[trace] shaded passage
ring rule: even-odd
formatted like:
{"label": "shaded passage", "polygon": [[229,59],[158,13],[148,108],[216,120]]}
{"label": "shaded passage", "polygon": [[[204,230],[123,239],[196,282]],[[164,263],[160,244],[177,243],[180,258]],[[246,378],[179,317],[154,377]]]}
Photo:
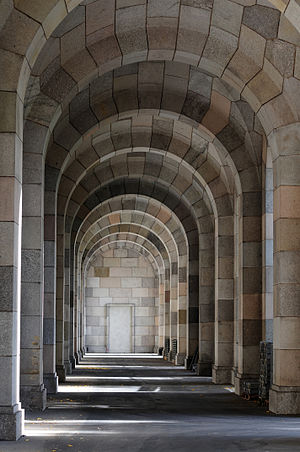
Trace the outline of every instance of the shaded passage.
{"label": "shaded passage", "polygon": [[180,366],[176,367],[154,354],[121,355],[105,354],[86,354],[72,374],[68,376],[65,384],[59,386],[59,393],[48,399],[48,409],[43,413],[32,411],[26,413],[25,436],[16,443],[1,442],[0,451],[26,451],[37,452],[54,450],[58,452],[67,450],[86,451],[154,451],[186,451],[191,449],[209,451],[271,451],[300,450],[300,419],[296,417],[277,417],[270,414],[253,402],[246,402],[232,393],[233,388],[229,386],[213,385],[209,377],[199,377]]}

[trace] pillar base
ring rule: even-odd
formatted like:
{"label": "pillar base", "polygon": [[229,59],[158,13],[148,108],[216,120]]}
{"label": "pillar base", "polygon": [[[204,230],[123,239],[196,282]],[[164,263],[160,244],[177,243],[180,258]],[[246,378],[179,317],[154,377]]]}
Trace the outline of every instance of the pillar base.
{"label": "pillar base", "polygon": [[80,362],[81,356],[81,352],[79,351],[80,352],[75,352],[75,364],[79,364]]}
{"label": "pillar base", "polygon": [[46,410],[47,402],[47,391],[43,384],[39,386],[25,386],[21,385],[20,390],[20,396],[22,407],[26,409],[38,409],[42,411]]}
{"label": "pillar base", "polygon": [[255,374],[241,374],[237,372],[234,378],[235,395],[242,395],[243,389],[243,383],[246,381],[256,381],[259,379],[259,375]]}
{"label": "pillar base", "polygon": [[70,360],[66,360],[68,361],[64,361],[64,365],[66,373],[66,375],[68,375],[72,374],[72,364]]}
{"label": "pillar base", "polygon": [[47,394],[56,394],[58,391],[58,377],[56,372],[54,373],[48,374],[44,374],[43,381],[44,379],[44,385],[47,390]]}
{"label": "pillar base", "polygon": [[183,353],[177,353],[175,356],[175,365],[181,366],[184,365],[185,360],[185,356],[187,356]]}
{"label": "pillar base", "polygon": [[199,362],[198,360],[197,367],[196,371],[197,375],[202,376],[211,377],[212,375],[212,363],[207,363]]}
{"label": "pillar base", "polygon": [[232,367],[218,366],[213,365],[212,370],[212,380],[214,384],[231,384],[231,373]]}
{"label": "pillar base", "polygon": [[233,367],[231,370],[231,383],[234,387],[235,383],[235,378],[237,374],[237,370],[236,367]]}
{"label": "pillar base", "polygon": [[272,385],[269,394],[269,410],[276,414],[282,414],[286,415],[288,414],[293,415],[300,414],[300,387],[285,387],[274,385]]}
{"label": "pillar base", "polygon": [[56,368],[56,370],[59,380],[60,383],[64,383],[66,380],[66,370],[64,365],[57,365]]}
{"label": "pillar base", "polygon": [[70,356],[70,361],[72,370],[75,369],[76,361],[75,357],[73,355],[71,358]]}
{"label": "pillar base", "polygon": [[20,403],[18,403],[12,407],[0,406],[0,440],[5,441],[15,441],[19,439],[23,435],[24,415],[24,411],[21,407]]}
{"label": "pillar base", "polygon": [[184,362],[185,369],[188,370],[192,361],[192,356],[186,356]]}

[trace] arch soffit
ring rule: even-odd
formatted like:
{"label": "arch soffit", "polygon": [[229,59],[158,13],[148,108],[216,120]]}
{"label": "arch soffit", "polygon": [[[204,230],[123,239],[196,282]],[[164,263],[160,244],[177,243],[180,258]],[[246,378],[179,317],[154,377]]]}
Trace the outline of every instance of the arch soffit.
{"label": "arch soffit", "polygon": [[128,249],[128,250],[132,249],[139,253],[142,256],[146,257],[153,269],[155,275],[159,276],[164,274],[163,264],[156,258],[151,254],[151,252],[138,243],[134,242],[127,240],[129,241],[116,240],[112,239],[107,243],[100,246],[88,259],[88,261],[83,263],[84,272],[87,272],[92,259],[96,256],[98,252],[103,253],[107,252],[108,250],[115,249]]}
{"label": "arch soffit", "polygon": [[[159,220],[163,226],[169,230],[170,234],[178,233],[182,236],[187,248],[188,244],[185,230],[176,214],[167,207],[158,201],[146,196],[134,195],[135,202],[135,206],[130,212],[137,212],[142,215],[146,215],[151,218]],[[80,244],[89,230],[91,226],[104,216],[108,217],[122,211],[126,210],[123,202],[129,199],[133,199],[133,195],[121,195],[114,198],[115,202],[121,201],[116,205],[111,204],[111,199],[104,202],[91,211],[89,215],[87,216],[77,232],[74,242]],[[178,243],[179,238],[177,234],[176,241]]]}
{"label": "arch soffit", "polygon": [[[195,243],[195,237],[197,237],[199,231],[203,232],[200,226],[191,215],[189,208],[184,204],[182,199],[172,196],[171,188],[166,191],[165,187],[157,186],[160,191],[159,197],[157,192],[149,192],[149,187],[151,191],[155,185],[151,182],[148,187],[145,182],[141,183],[136,179],[130,179],[127,188],[123,179],[113,179],[114,186],[107,196],[106,200],[100,195],[89,204],[89,209],[84,209],[83,216],[78,214],[76,220],[71,227],[71,235],[73,238],[76,232],[89,214],[96,210],[104,202],[108,202],[106,211],[103,211],[102,214],[109,213],[114,210],[123,208],[120,198],[122,193],[128,195],[124,205],[129,209],[135,210],[137,207],[136,196],[151,196],[164,206],[167,206],[168,210],[174,212],[185,231],[189,244]],[[206,205],[203,200],[196,206],[198,210],[199,216],[211,216],[211,211],[207,209]],[[172,231],[175,228],[173,220],[170,226]],[[178,227],[177,222],[175,222],[177,230]],[[131,195],[131,187],[133,192]]]}
{"label": "arch soffit", "polygon": [[82,268],[83,263],[95,252],[104,241],[116,240],[128,240],[132,242],[138,243],[146,249],[152,254],[153,258],[156,258],[162,261],[165,270],[170,271],[171,267],[171,262],[169,258],[167,250],[163,249],[159,250],[153,242],[147,238],[147,231],[142,231],[146,235],[142,235],[133,231],[126,230],[122,231],[118,230],[109,231],[109,228],[104,228],[103,231],[104,231],[102,236],[98,236],[92,246],[80,257],[79,264],[78,268]]}
{"label": "arch soffit", "polygon": [[[90,132],[82,140],[82,136],[72,147],[71,155],[72,159],[60,175],[58,167],[61,165],[60,156],[65,154],[59,149],[53,148],[53,155],[48,158],[47,165],[52,168],[51,173],[51,188],[56,182],[61,184],[61,177],[69,179],[75,184],[79,184],[84,177],[98,165],[113,155],[130,151],[146,149],[156,151],[173,158],[176,164],[190,165],[194,174],[198,170],[200,174],[199,178],[204,186],[216,178],[220,174],[225,185],[231,193],[235,188],[238,194],[242,191],[238,171],[243,172],[247,170],[247,165],[252,169],[251,159],[246,160],[246,164],[241,165],[241,156],[247,154],[239,140],[230,146],[235,155],[239,152],[238,170],[230,154],[217,138],[213,139],[209,132],[193,128],[187,124],[163,116],[157,117],[147,114],[120,120],[112,124],[104,124],[101,130],[95,130],[95,136]],[[255,153],[256,163],[258,158]]]}
{"label": "arch soffit", "polygon": [[[160,238],[160,239],[169,250],[174,252],[178,255],[178,250],[177,243],[174,238],[174,237],[164,224],[160,220],[153,216],[145,213],[136,211],[132,212],[132,210],[120,210],[104,216],[91,225],[84,235],[78,248],[78,252],[82,252],[84,246],[88,246],[88,242],[105,227],[112,227],[123,223],[130,224],[134,227],[138,227],[140,225],[148,229]],[[183,241],[184,237],[182,237]]]}
{"label": "arch soffit", "polygon": [[[135,235],[140,240],[145,240],[151,243],[157,250],[161,255],[165,262],[177,261],[178,253],[172,251],[167,245],[163,243],[158,235],[142,224],[135,224],[123,222],[119,221],[121,222],[108,226],[103,226],[84,246],[80,254],[84,257],[89,251],[98,241],[104,237],[115,234],[130,233]],[[172,254],[171,256],[170,251]]]}
{"label": "arch soffit", "polygon": [[[278,37],[283,40],[285,38],[283,28],[284,30],[284,25],[282,25],[282,19],[279,24],[279,18],[278,14],[282,12],[284,16],[288,21],[291,20],[296,25],[298,29],[296,33],[289,30],[289,34],[291,34],[291,40],[296,39],[297,37],[297,32],[299,35],[299,24],[295,18],[298,11],[298,18],[299,16],[299,6],[294,0],[290,0],[288,7],[283,0],[272,0],[273,5],[279,10],[277,14],[276,9],[269,8],[269,11],[268,11],[266,7],[262,7],[260,5],[256,5],[254,0],[253,5],[247,6],[245,8],[241,5],[236,4],[233,8],[237,10],[232,14],[237,14],[237,21],[240,16],[240,22],[244,23],[240,24],[242,32],[246,29],[248,30],[258,37],[258,40],[274,39],[274,38]],[[272,31],[272,37],[268,36],[262,36],[263,32],[262,30],[256,30],[255,25],[251,25],[253,29],[249,28],[249,21],[253,23],[253,19],[259,8],[264,12],[263,8],[269,12],[270,17],[274,17],[275,27]],[[193,12],[195,16],[194,18],[194,22],[196,18],[196,14],[210,17],[212,11],[206,10],[203,8],[194,8],[186,6],[181,8],[182,15],[180,18],[180,24],[181,32],[183,36],[186,40],[187,34],[191,35],[191,29],[187,30],[185,29],[186,17],[184,21],[184,15],[188,13],[193,17]],[[134,27],[134,23],[130,23],[130,16],[128,13],[138,12],[139,7],[133,11],[134,7],[132,8],[124,8],[118,11],[116,15],[117,19],[121,21],[120,23],[121,29],[124,25],[126,28],[126,20],[128,20],[127,29],[125,34],[121,33],[118,37],[119,40],[123,38],[128,38],[133,30],[130,29],[130,25]],[[181,44],[182,50],[177,49],[175,53],[171,51],[169,57],[178,58],[185,61],[189,59],[189,55],[188,51],[187,45],[191,46],[191,39],[189,39],[189,42],[183,43]],[[221,31],[223,26],[223,31],[226,35],[231,32],[233,35],[233,37],[236,36],[236,41],[238,37],[239,31],[234,32],[234,30],[225,31],[228,27],[228,25],[220,23],[214,23],[214,27],[209,30],[212,34],[212,30],[216,30]],[[238,58],[239,53],[243,54],[243,50],[240,43],[239,50],[234,49],[230,56],[231,57],[230,64],[226,63],[228,66],[223,75],[225,78],[226,70],[230,71],[230,65],[234,59]],[[215,41],[219,40],[217,36],[210,36],[209,34],[209,38],[205,40],[201,39],[199,41],[204,44],[206,41],[206,46],[212,45],[213,37]],[[67,10],[64,6],[64,14],[58,15],[56,20],[54,19],[52,20],[52,24],[58,25],[67,13]],[[140,57],[151,56],[151,52],[146,51],[146,55],[143,55],[143,51],[138,52],[136,48],[132,50],[136,50],[136,54],[131,56],[136,59],[138,55]],[[273,77],[269,74],[267,70],[262,64],[258,66],[257,70],[264,70],[267,76],[269,75],[269,79],[274,85]],[[126,49],[123,49],[123,56],[120,60],[116,59],[120,65],[120,61],[124,62],[129,60],[125,57],[126,53]],[[221,2],[220,6],[214,5],[213,15],[218,15],[218,8],[222,8],[222,4]],[[191,27],[195,34],[199,33],[199,37],[204,38],[196,27]],[[153,50],[152,53],[152,59],[156,52],[158,58],[160,53],[161,52]],[[37,56],[45,41],[40,45],[40,49],[35,52],[35,56]],[[193,63],[195,64],[195,54],[190,54],[190,59],[194,59]],[[201,48],[201,52],[203,49],[203,58],[205,58],[206,53],[206,49]],[[166,51],[163,51],[163,59],[167,59],[167,55]],[[176,15],[176,12],[174,15],[175,22],[177,16],[177,23],[178,21],[178,17],[179,8]],[[30,10],[25,13],[30,16],[30,14],[35,17],[35,13],[34,15]],[[163,17],[164,13],[162,8],[159,15]],[[150,31],[152,25],[148,24],[147,31]],[[87,5],[87,8],[93,8],[93,4],[91,5]],[[106,41],[109,42],[108,36],[105,36]],[[212,16],[212,21],[215,22],[217,21]],[[242,13],[244,10],[248,12],[243,15]],[[53,14],[53,9],[48,13]],[[145,5],[141,5],[141,7],[143,10]],[[147,21],[151,21],[151,17],[149,17]],[[177,43],[180,47],[180,39]],[[77,13],[73,9],[73,14]],[[87,33],[89,33],[89,29],[86,29]],[[258,78],[260,73],[259,71],[257,76]],[[79,8],[83,10],[83,6]],[[205,66],[207,67],[210,65],[206,64]],[[250,83],[254,82],[250,79]],[[219,17],[219,22],[222,21]],[[48,32],[46,37],[49,37]],[[209,58],[206,58],[209,63]],[[84,52],[86,51],[83,49],[81,50]],[[34,23],[38,26],[37,22]],[[164,30],[158,30],[161,32]],[[200,61],[200,67],[201,65],[201,59]],[[134,22],[139,22],[138,20]],[[220,29],[217,27],[220,26]],[[95,71],[98,73],[98,70]],[[236,77],[236,74],[233,75]],[[223,40],[224,42],[224,35]],[[156,28],[157,31],[157,25]],[[252,51],[253,54],[253,48]]]}
{"label": "arch soffit", "polygon": [[[180,262],[180,266],[187,265],[187,248],[184,254],[179,254],[179,249],[173,237],[162,224],[157,221],[151,226],[145,220],[143,215],[141,214],[139,218],[135,216],[134,221],[128,221],[127,212],[124,212],[115,212],[113,215],[109,215],[97,222],[97,228],[94,224],[89,230],[89,235],[82,239],[79,249],[79,255],[84,255],[93,245],[98,238],[102,236],[103,232],[108,229],[113,233],[119,228],[123,231],[123,229],[129,228],[130,232],[133,232],[139,235],[139,228],[144,231],[148,231],[147,238],[156,246],[158,250],[162,250],[162,244],[168,253],[168,256],[171,262]],[[109,224],[108,225],[106,219],[110,219]],[[165,254],[161,251],[164,258]]]}

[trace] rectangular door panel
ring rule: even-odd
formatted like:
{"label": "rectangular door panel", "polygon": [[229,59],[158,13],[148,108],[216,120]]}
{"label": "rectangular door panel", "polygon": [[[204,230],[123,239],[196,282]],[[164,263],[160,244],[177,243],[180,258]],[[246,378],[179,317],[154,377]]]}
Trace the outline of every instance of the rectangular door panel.
{"label": "rectangular door panel", "polygon": [[120,306],[116,305],[114,306],[108,306],[108,352],[113,353],[132,353],[132,306]]}

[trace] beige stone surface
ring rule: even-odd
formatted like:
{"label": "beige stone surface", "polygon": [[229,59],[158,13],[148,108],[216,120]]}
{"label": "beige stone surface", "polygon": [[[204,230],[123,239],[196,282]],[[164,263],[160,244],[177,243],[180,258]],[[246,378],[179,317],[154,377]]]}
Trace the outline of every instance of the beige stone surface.
{"label": "beige stone surface", "polygon": [[0,132],[17,132],[19,127],[17,115],[17,105],[16,107],[17,98],[16,94],[12,92],[6,92],[2,91],[0,94]]}
{"label": "beige stone surface", "polygon": [[101,0],[96,2],[88,4],[86,8],[86,34],[88,35],[106,27],[114,23],[114,3],[112,2],[107,3],[105,0]]}
{"label": "beige stone surface", "polygon": [[278,95],[279,95],[282,89],[283,80],[280,74],[273,65],[271,65],[265,58],[264,65],[262,71],[257,74],[248,84],[244,90],[243,93],[247,98],[254,111],[258,111],[261,106],[262,105]]}
{"label": "beige stone surface", "polygon": [[228,124],[231,105],[227,98],[226,98],[215,91],[212,91],[211,100],[210,110],[206,114],[202,121],[202,124],[209,129],[212,133],[217,134]]}
{"label": "beige stone surface", "polygon": [[241,30],[239,48],[231,60],[224,74],[224,78],[232,81],[238,88],[242,88],[244,83],[248,82],[262,67],[266,40],[258,34],[242,24]]}
{"label": "beige stone surface", "polygon": [[291,24],[290,20],[287,19],[285,15],[281,15],[278,34],[278,38],[298,46],[300,45],[300,38],[299,34],[292,24]]}
{"label": "beige stone surface", "polygon": [[283,218],[300,218],[300,186],[281,186],[274,191],[274,219]]}
{"label": "beige stone surface", "polygon": [[300,49],[298,48],[297,47],[296,53],[295,70],[295,74],[294,72],[295,77],[298,77],[296,78],[300,79]]}
{"label": "beige stone surface", "polygon": [[31,19],[20,11],[13,10],[11,14],[3,27],[0,32],[1,48],[21,55],[25,55],[27,49],[39,28],[39,23]]}
{"label": "beige stone surface", "polygon": [[178,35],[177,44],[177,51],[184,51],[198,55],[200,55],[204,47],[206,41],[206,37],[209,29],[210,12],[206,10],[186,6],[182,6],[180,14]]}
{"label": "beige stone surface", "polygon": [[298,365],[300,357],[300,350],[290,349],[287,348],[282,350],[275,350],[275,357],[274,361],[275,365],[275,374],[274,383],[280,386],[300,386],[300,382],[298,369]]}
{"label": "beige stone surface", "polygon": [[243,7],[229,0],[214,0],[214,7],[212,17],[212,25],[229,32],[237,36],[239,35],[241,23],[243,12]]}

